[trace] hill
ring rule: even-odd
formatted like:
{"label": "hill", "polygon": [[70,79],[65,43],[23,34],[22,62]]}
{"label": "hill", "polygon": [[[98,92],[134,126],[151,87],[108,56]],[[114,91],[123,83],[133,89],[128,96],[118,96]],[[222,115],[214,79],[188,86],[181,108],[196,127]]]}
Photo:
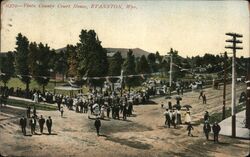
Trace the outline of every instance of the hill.
{"label": "hill", "polygon": [[[130,50],[127,48],[106,48],[107,52],[108,50],[108,55],[111,56],[113,56],[111,55],[119,51],[120,52],[121,52],[122,57],[125,58],[126,58],[127,54],[127,52]],[[148,56],[150,52],[148,52],[142,49],[138,48],[132,48],[134,49],[130,49],[132,50],[134,55],[136,56],[134,57],[139,57],[143,55]]]}
{"label": "hill", "polygon": [[[111,56],[118,51],[122,53],[121,54],[123,58],[126,58],[128,50],[129,50],[128,48],[104,48],[107,50],[108,54],[108,56]],[[148,56],[149,53],[151,53],[139,48],[134,48],[132,49],[131,50],[132,50],[134,55],[136,56],[134,57],[139,57],[143,55]],[[62,48],[60,48],[54,51],[58,52],[66,50],[66,47]]]}

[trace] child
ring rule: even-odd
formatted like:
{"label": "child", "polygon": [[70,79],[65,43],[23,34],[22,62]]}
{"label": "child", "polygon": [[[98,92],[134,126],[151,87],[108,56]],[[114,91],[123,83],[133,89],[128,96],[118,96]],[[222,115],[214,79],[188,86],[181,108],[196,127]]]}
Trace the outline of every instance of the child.
{"label": "child", "polygon": [[191,124],[190,122],[187,127],[188,132],[188,136],[193,136],[191,132],[191,130],[195,130],[194,129]]}

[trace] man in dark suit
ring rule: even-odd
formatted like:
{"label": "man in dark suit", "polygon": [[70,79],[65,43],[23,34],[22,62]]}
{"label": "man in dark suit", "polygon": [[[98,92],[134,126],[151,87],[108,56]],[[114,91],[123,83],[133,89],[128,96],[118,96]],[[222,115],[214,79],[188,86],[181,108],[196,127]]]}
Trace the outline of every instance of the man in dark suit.
{"label": "man in dark suit", "polygon": [[52,122],[52,120],[50,116],[49,117],[46,122],[47,127],[49,135],[50,133],[51,135]]}
{"label": "man in dark suit", "polygon": [[209,140],[209,134],[211,131],[211,127],[208,121],[205,121],[205,123],[203,127],[203,130],[205,134],[207,140]]}
{"label": "man in dark suit", "polygon": [[61,98],[58,97],[56,100],[56,101],[58,108],[59,112],[61,108],[62,99],[61,101]]}
{"label": "man in dark suit", "polygon": [[97,135],[98,137],[99,135],[99,131],[101,126],[101,122],[99,118],[96,118],[95,123],[94,124],[96,129]]}
{"label": "man in dark suit", "polygon": [[36,122],[36,120],[34,116],[33,115],[31,119],[30,119],[31,133],[31,134],[35,134]]}
{"label": "man in dark suit", "polygon": [[214,135],[214,142],[219,142],[218,139],[219,133],[221,129],[218,123],[216,122],[215,122],[212,127],[212,128]]}
{"label": "man in dark suit", "polygon": [[27,120],[24,116],[20,119],[20,123],[23,135],[26,135],[26,128]]}
{"label": "man in dark suit", "polygon": [[172,117],[171,122],[174,127],[175,129],[176,127],[176,122],[175,124],[176,117],[175,112],[170,111],[172,112]]}
{"label": "man in dark suit", "polygon": [[207,100],[205,93],[202,97],[203,101],[203,104],[206,104],[206,100]]}
{"label": "man in dark suit", "polygon": [[210,118],[208,111],[206,111],[204,117],[204,122],[209,121],[209,116]]}
{"label": "man in dark suit", "polygon": [[171,119],[170,118],[170,114],[167,108],[165,112],[164,111],[165,119],[165,125],[168,125],[169,129],[170,127]]}
{"label": "man in dark suit", "polygon": [[43,129],[45,121],[45,120],[42,115],[41,116],[38,122],[39,122],[40,130],[41,134],[43,134]]}

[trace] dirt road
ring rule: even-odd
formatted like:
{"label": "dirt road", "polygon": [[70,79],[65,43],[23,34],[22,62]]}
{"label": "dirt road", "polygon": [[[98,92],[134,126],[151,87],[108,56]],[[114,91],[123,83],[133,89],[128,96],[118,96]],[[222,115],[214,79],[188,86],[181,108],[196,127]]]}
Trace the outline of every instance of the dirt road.
{"label": "dirt road", "polygon": [[[65,109],[64,118],[61,118],[59,111],[38,111],[38,115],[44,115],[45,118],[51,116],[53,120],[52,135],[48,135],[45,127],[45,134],[40,135],[38,125],[37,128],[37,135],[30,136],[30,127],[27,128],[28,136],[23,136],[18,123],[20,116],[25,114],[25,110],[21,108],[7,107],[1,108],[0,117],[0,153],[4,156],[30,156],[34,157],[38,156],[55,157],[69,156],[104,157],[131,157],[136,156],[151,157],[184,156],[196,157],[205,156],[219,156],[223,157],[236,156],[246,156],[249,150],[249,141],[245,140],[233,139],[229,137],[220,137],[221,144],[215,144],[211,141],[206,141],[202,131],[202,125],[194,126],[193,137],[187,136],[186,126],[181,124],[177,129],[164,127],[164,118],[163,114],[164,110],[160,106],[160,101],[167,105],[167,100],[163,98],[158,98],[153,100],[157,103],[155,104],[134,106],[134,117],[129,117],[127,121],[110,119],[102,120],[101,136],[96,136],[94,125],[94,120],[88,118],[87,114],[76,113]],[[191,104],[193,108],[191,110],[192,120],[198,120],[203,117],[204,111],[215,112],[220,112],[222,107],[222,90],[205,89],[205,93],[207,97],[207,104],[203,105],[201,100],[198,100],[199,93],[194,92],[184,93],[182,104]],[[237,90],[237,94],[244,90],[246,86],[238,86]],[[228,90],[227,100],[227,106],[230,106],[230,90]],[[212,140],[212,134],[209,138]],[[173,104],[176,101],[172,100]]]}

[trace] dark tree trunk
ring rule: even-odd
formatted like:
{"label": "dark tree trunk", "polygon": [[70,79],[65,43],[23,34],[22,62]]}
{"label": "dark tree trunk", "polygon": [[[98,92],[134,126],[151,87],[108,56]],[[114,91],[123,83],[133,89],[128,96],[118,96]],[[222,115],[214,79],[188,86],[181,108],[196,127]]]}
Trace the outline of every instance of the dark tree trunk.
{"label": "dark tree trunk", "polygon": [[29,83],[26,83],[26,91],[30,90],[29,89]]}
{"label": "dark tree trunk", "polygon": [[65,73],[63,73],[62,76],[62,82],[64,82]]}
{"label": "dark tree trunk", "polygon": [[45,94],[45,85],[42,86],[43,94]]}
{"label": "dark tree trunk", "polygon": [[29,96],[29,83],[26,83],[26,92],[25,95],[27,99]]}

